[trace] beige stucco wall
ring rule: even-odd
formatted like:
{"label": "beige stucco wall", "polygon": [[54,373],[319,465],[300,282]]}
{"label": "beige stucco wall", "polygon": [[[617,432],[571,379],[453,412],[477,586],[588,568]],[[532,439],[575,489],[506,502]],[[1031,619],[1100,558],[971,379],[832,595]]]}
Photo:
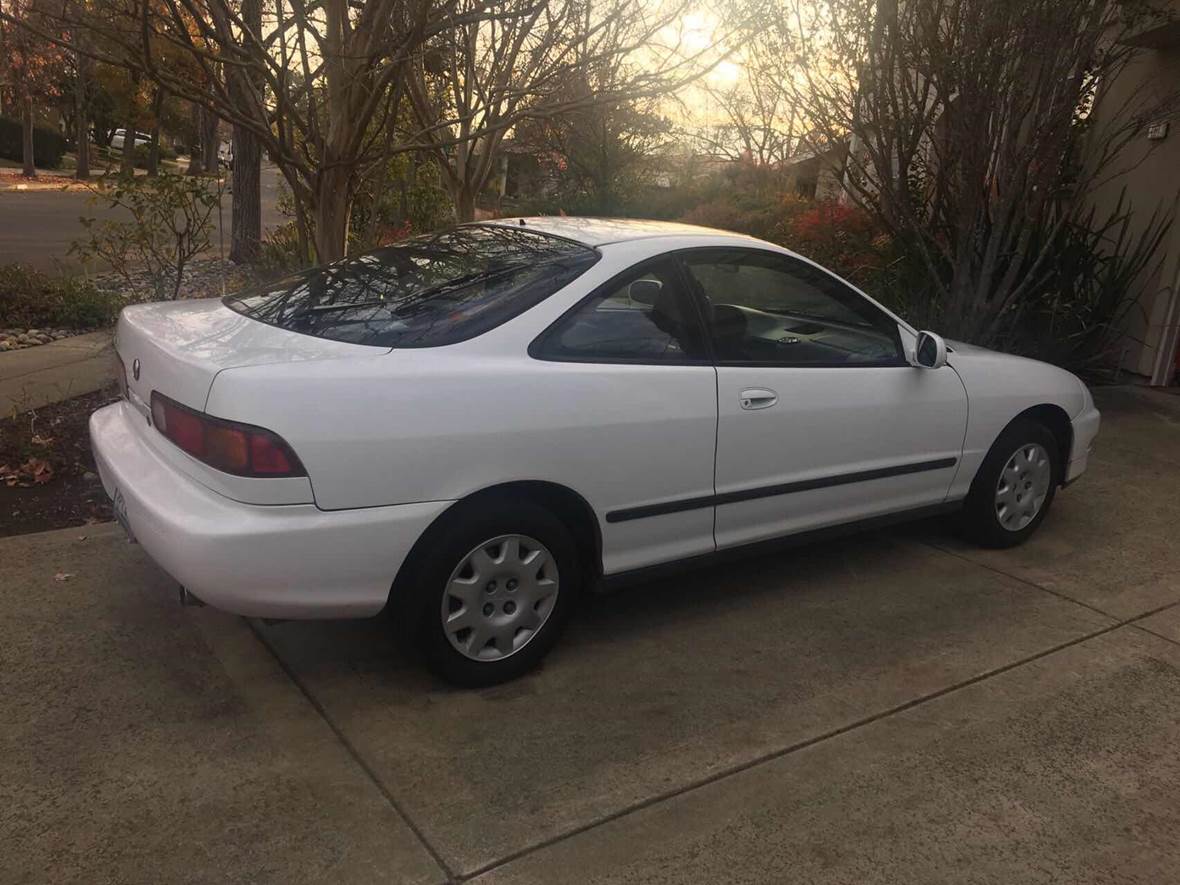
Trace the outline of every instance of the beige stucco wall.
{"label": "beige stucco wall", "polygon": [[[1117,160],[1113,170],[1122,172],[1096,189],[1093,198],[1100,215],[1113,209],[1124,187],[1136,231],[1147,225],[1153,211],[1174,209],[1180,193],[1180,115],[1172,111],[1166,138],[1149,141],[1145,129],[1137,134]],[[1177,275],[1180,271],[1180,218],[1177,218],[1164,245],[1158,268],[1141,280],[1142,290],[1137,308],[1131,313],[1121,366],[1126,370],[1150,379],[1162,350],[1168,348],[1176,337],[1177,311]],[[1130,67],[1112,84],[1095,112],[1096,130],[1111,123],[1115,117],[1145,103],[1145,97],[1166,95],[1180,90],[1180,35],[1167,35],[1164,46],[1142,48]],[[1174,3],[1180,13],[1180,0]]]}

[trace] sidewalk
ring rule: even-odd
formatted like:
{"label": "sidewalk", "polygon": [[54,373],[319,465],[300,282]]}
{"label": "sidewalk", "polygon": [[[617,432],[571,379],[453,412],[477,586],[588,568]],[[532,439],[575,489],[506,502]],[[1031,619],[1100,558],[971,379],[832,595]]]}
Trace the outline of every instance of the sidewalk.
{"label": "sidewalk", "polygon": [[0,417],[40,407],[102,388],[116,379],[114,355],[110,331],[101,331],[85,334],[30,348],[0,354]]}

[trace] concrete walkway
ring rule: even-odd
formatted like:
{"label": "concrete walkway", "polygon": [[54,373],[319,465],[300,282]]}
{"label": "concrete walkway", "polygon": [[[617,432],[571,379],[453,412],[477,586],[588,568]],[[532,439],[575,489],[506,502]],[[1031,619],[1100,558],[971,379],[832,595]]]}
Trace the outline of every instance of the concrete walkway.
{"label": "concrete walkway", "polygon": [[110,331],[99,331],[76,336],[29,348],[0,353],[0,415],[6,416],[100,389],[116,379],[116,366]]}
{"label": "concrete walkway", "polygon": [[543,670],[515,683],[475,693],[438,684],[391,647],[383,621],[262,625],[211,611],[178,608],[174,584],[109,525],[1,540],[0,737],[0,881],[99,882],[504,882],[1157,883],[1175,881],[1180,852],[1180,399],[1131,389],[1097,391],[1105,425],[1088,476],[1061,494],[1037,538],[1017,551],[985,551],[964,545],[937,523],[869,535],[697,572],[588,602]]}

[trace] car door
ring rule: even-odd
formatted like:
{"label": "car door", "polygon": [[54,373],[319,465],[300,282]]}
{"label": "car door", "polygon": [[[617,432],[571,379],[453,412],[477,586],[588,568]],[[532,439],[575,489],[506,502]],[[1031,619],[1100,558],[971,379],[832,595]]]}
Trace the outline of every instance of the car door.
{"label": "car door", "polygon": [[584,491],[600,518],[604,573],[611,574],[713,551],[713,473],[717,412],[715,371],[708,356],[703,323],[693,295],[674,258],[667,256],[643,261],[609,280],[568,311],[529,346],[530,357],[550,362],[544,390],[561,390],[565,408],[577,411],[563,445],[567,464],[578,464],[575,486]]}
{"label": "car door", "polygon": [[780,253],[755,249],[708,249],[681,253],[686,273],[702,297],[718,379],[715,540],[720,548],[944,502],[961,452],[968,414],[965,390],[953,368],[921,369],[908,363],[901,335],[910,336],[892,317],[844,283],[811,264]]}

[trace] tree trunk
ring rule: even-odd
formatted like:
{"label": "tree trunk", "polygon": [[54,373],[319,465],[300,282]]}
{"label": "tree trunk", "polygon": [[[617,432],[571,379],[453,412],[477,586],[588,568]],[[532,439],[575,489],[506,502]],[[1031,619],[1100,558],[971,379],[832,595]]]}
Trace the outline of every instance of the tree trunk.
{"label": "tree trunk", "polygon": [[346,252],[352,193],[349,170],[329,166],[321,171],[317,181],[315,204],[312,208],[315,227],[314,240],[318,263],[328,263],[343,258]]}
{"label": "tree trunk", "polygon": [[[230,260],[236,263],[251,263],[257,259],[261,246],[261,142],[253,133],[244,127],[235,124],[233,131],[232,212]],[[262,83],[243,69],[227,70],[227,85],[240,105],[262,104]],[[243,28],[250,34],[260,35],[262,27],[262,0],[242,0],[240,11]]]}
{"label": "tree trunk", "polygon": [[205,171],[216,175],[219,169],[218,152],[219,144],[218,131],[219,119],[217,115],[205,108],[201,108],[200,112],[201,118],[200,136],[203,155],[202,160]]}
{"label": "tree trunk", "polygon": [[22,121],[22,152],[23,166],[22,173],[25,178],[36,178],[36,173],[34,151],[34,127],[32,98],[28,97],[23,101],[21,117]]}
{"label": "tree trunk", "polygon": [[467,223],[475,220],[475,194],[472,188],[465,183],[461,183],[454,188],[453,197],[454,207],[457,223]]}
{"label": "tree trunk", "polygon": [[140,76],[138,72],[132,71],[131,76],[131,108],[125,123],[123,148],[121,157],[120,172],[121,177],[130,178],[134,176],[135,160],[135,146],[138,117],[136,106],[136,97],[138,92]]}
{"label": "tree trunk", "polygon": [[146,172],[148,176],[154,176],[158,175],[160,150],[159,139],[159,128],[158,124],[153,124],[149,137],[148,152],[146,163]]}
{"label": "tree trunk", "polygon": [[193,138],[189,151],[189,164],[184,174],[190,176],[201,175],[204,171],[202,145],[203,119],[201,107],[195,103],[190,103],[190,121],[193,133]]}
{"label": "tree trunk", "polygon": [[235,125],[233,139],[234,163],[232,173],[231,245],[229,255],[230,260],[236,263],[251,263],[257,259],[261,248],[261,147],[258,139],[252,132]]}
{"label": "tree trunk", "polygon": [[146,166],[147,174],[151,176],[157,176],[159,169],[160,147],[159,141],[160,131],[159,119],[164,98],[164,89],[158,86],[154,91],[152,106],[152,121]]}
{"label": "tree trunk", "polygon": [[[89,147],[90,141],[89,124],[90,108],[89,85],[93,76],[93,62],[80,51],[75,53],[75,70],[74,93],[75,116],[74,125],[76,158],[75,179],[86,182],[90,176],[90,156]],[[81,44],[84,39],[80,34],[75,37]]]}
{"label": "tree trunk", "polygon": [[76,159],[75,179],[82,181],[88,180],[90,176],[89,139],[89,123],[84,107],[79,107],[75,121]]}

